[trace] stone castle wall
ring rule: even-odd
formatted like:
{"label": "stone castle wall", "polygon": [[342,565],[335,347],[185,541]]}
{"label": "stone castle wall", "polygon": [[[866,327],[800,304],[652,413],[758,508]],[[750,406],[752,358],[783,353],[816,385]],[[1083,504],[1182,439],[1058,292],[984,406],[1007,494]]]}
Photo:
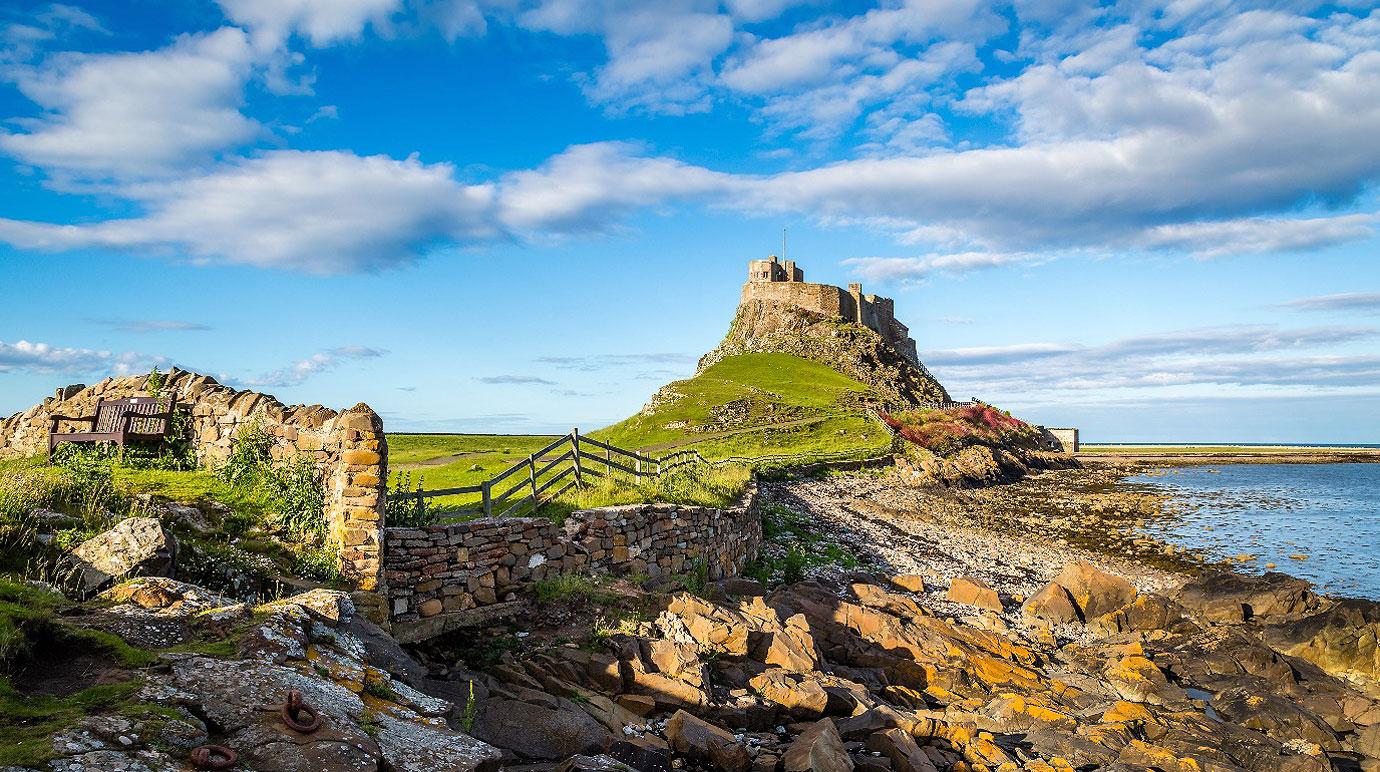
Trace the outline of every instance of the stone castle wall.
{"label": "stone castle wall", "polygon": [[[381,584],[381,535],[386,479],[386,442],[381,418],[363,402],[341,413],[319,405],[288,407],[270,395],[226,387],[208,376],[174,369],[165,375],[164,393],[189,409],[192,441],[199,465],[214,466],[228,458],[236,436],[246,425],[256,425],[272,438],[271,454],[279,460],[304,455],[314,460],[323,475],[329,538],[341,549],[341,572],[361,590],[376,591]],[[51,415],[85,416],[94,414],[98,400],[149,395],[147,375],[108,378],[92,386],[70,385],[26,411],[0,420],[0,458],[46,454]],[[89,428],[84,423],[60,422],[60,432]]]}
{"label": "stone castle wall", "polygon": [[509,606],[520,591],[547,577],[574,573],[643,574],[653,577],[691,572],[702,559],[711,580],[739,573],[755,556],[762,537],[755,487],[750,486],[741,503],[729,508],[657,504],[619,506],[573,512],[559,525],[543,518],[486,518],[445,525],[385,529],[385,570],[394,636],[402,640],[420,640],[484,619],[486,614]]}
{"label": "stone castle wall", "polygon": [[[740,307],[761,303],[797,309],[860,324],[879,334],[885,342],[914,364],[919,364],[916,342],[909,336],[908,327],[895,318],[893,299],[863,293],[860,284],[854,284],[845,289],[833,285],[805,282],[798,278],[803,275],[793,262],[787,264],[791,273],[782,275],[780,264],[768,261],[751,261],[748,281],[744,284],[740,299]],[[759,264],[767,266],[766,270],[759,269]]]}

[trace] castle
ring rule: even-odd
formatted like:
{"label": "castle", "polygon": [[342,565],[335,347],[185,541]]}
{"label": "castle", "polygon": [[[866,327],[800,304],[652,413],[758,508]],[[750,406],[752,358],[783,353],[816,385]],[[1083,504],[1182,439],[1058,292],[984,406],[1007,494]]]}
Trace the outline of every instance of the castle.
{"label": "castle", "polygon": [[792,261],[781,261],[773,254],[769,259],[749,261],[748,280],[742,289],[741,305],[759,301],[782,304],[860,324],[878,333],[887,344],[914,365],[920,365],[915,342],[909,335],[908,327],[895,318],[893,299],[863,293],[860,283],[851,283],[846,290],[832,285],[804,282],[804,272]]}

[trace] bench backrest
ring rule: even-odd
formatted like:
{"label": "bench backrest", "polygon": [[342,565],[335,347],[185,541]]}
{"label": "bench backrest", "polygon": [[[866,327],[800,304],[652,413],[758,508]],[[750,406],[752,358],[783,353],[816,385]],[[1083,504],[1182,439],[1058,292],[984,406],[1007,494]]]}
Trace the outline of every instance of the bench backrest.
{"label": "bench backrest", "polygon": [[[97,407],[97,418],[93,431],[104,433],[120,432],[124,427],[123,417],[126,412],[141,414],[155,414],[167,411],[162,407],[167,402],[153,397],[132,397],[116,400],[99,400]],[[166,434],[166,420],[162,418],[134,418],[129,421],[128,432],[136,434]]]}

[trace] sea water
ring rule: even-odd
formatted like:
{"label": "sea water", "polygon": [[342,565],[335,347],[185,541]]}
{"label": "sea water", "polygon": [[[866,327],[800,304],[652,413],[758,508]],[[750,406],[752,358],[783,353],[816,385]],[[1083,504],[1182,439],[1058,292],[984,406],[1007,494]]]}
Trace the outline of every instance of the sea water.
{"label": "sea water", "polygon": [[1271,562],[1281,571],[1313,581],[1319,589],[1333,595],[1380,599],[1380,463],[1328,463],[1324,464],[1235,464],[1170,468],[1131,477],[1129,481],[1148,485],[1172,496],[1171,515],[1146,524],[1148,533],[1159,539],[1203,551],[1211,559],[1233,558],[1243,554],[1256,556],[1254,560],[1239,564],[1244,570],[1260,572]]}

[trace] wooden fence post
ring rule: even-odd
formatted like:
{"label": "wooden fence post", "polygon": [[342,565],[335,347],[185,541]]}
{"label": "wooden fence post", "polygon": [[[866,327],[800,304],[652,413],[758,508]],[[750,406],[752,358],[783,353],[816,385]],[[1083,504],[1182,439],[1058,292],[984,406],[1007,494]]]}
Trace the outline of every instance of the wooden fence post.
{"label": "wooden fence post", "polygon": [[641,481],[642,461],[639,455],[635,460],[635,484],[640,485]]}
{"label": "wooden fence post", "polygon": [[577,487],[583,488],[582,476],[581,459],[578,427],[572,429],[571,436],[575,475],[575,480]]}
{"label": "wooden fence post", "polygon": [[537,510],[540,504],[537,492],[536,474],[535,465],[535,456],[530,453],[528,457],[529,479],[532,499],[533,513]]}
{"label": "wooden fence post", "polygon": [[491,485],[491,480],[486,480],[481,484],[482,490],[482,502],[483,516],[487,518],[492,516]]}

